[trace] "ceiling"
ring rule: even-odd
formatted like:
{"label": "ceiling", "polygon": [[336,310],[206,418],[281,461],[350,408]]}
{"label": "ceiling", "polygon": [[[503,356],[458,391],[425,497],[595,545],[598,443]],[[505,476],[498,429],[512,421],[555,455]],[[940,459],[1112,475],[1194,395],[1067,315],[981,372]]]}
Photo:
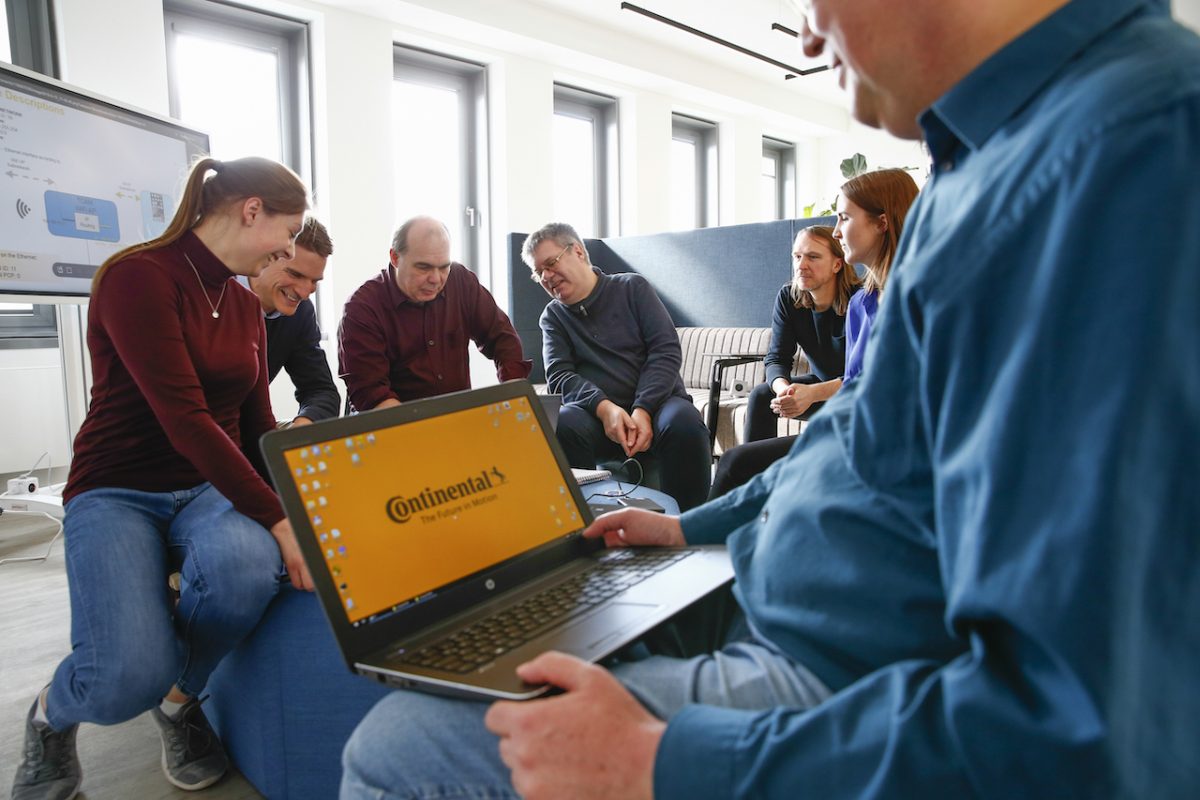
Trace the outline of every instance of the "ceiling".
{"label": "ceiling", "polygon": [[[783,85],[800,95],[809,96],[844,106],[846,101],[832,74],[825,72],[785,80],[785,70],[700,37],[621,7],[622,0],[527,0],[530,4],[542,6],[575,18],[716,63],[760,81]],[[629,0],[642,8],[789,65],[805,69],[827,65],[828,58],[808,59],[802,54],[798,39],[772,29],[773,22],[798,31],[802,20],[787,0]]]}

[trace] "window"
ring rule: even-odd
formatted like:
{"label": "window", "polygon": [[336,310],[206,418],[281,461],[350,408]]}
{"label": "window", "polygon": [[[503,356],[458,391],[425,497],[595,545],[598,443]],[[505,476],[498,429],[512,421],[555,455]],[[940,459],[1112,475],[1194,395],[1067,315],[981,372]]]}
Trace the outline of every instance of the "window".
{"label": "window", "polygon": [[392,105],[393,155],[396,223],[418,215],[430,215],[444,222],[450,231],[452,256],[483,276],[487,274],[487,230],[483,212],[486,195],[486,71],[482,65],[408,47],[396,46]]}
{"label": "window", "polygon": [[57,55],[54,43],[55,39],[51,6],[51,0],[0,0],[0,59],[54,77],[58,77]]}
{"label": "window", "polygon": [[671,166],[671,230],[685,230],[718,224],[717,127],[714,123],[675,113],[672,118]]}
{"label": "window", "polygon": [[[0,0],[0,60],[53,76],[57,74],[49,0]],[[15,302],[0,302],[0,349],[40,347],[56,347],[58,342],[57,325],[53,306]]]}
{"label": "window", "polygon": [[793,218],[795,214],[795,167],[794,144],[769,137],[763,137],[763,144],[761,190],[761,219],[765,221]]}
{"label": "window", "polygon": [[53,305],[48,305],[0,302],[0,349],[36,347],[52,347],[57,345],[57,328]]}
{"label": "window", "polygon": [[617,132],[617,101],[613,98],[562,85],[556,85],[554,89],[553,146],[553,214],[555,219],[572,224],[583,237],[598,237],[619,233],[619,199]]}
{"label": "window", "polygon": [[0,61],[12,63],[12,52],[9,35],[7,5],[5,0],[0,0]]}
{"label": "window", "polygon": [[207,0],[167,0],[165,16],[171,115],[210,134],[211,155],[225,160],[251,155],[270,157],[286,164],[307,180],[311,175],[307,41],[307,28],[302,22]]}

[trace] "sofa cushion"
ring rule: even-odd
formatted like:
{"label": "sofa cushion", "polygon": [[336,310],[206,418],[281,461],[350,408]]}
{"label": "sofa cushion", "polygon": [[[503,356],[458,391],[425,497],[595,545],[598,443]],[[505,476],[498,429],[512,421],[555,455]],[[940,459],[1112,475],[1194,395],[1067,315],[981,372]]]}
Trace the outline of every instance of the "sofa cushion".
{"label": "sofa cushion", "polygon": [[259,624],[220,664],[210,678],[207,689],[210,698],[204,709],[235,765],[264,797],[297,800],[336,797],[341,778],[341,750],[357,723],[389,689],[349,671],[315,594],[284,587],[268,608]]}

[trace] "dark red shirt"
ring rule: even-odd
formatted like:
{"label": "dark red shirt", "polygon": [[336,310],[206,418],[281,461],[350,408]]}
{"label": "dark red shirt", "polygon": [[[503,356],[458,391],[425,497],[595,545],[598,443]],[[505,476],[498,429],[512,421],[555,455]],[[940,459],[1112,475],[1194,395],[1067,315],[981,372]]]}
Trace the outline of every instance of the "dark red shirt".
{"label": "dark red shirt", "polygon": [[370,410],[388,398],[407,401],[470,388],[468,340],[473,340],[485,356],[496,363],[499,380],[529,377],[533,362],[524,359],[521,343],[507,315],[498,308],[493,297],[479,282],[475,274],[459,263],[452,263],[443,291],[432,302],[414,303],[398,287],[391,264],[359,288],[347,301],[339,328],[339,374],[346,384],[350,402],[355,410]]}
{"label": "dark red shirt", "polygon": [[[89,303],[87,337],[94,377],[89,411],[77,436],[64,500],[94,488],[127,488],[150,492],[178,491],[209,481],[242,513],[268,528],[285,517],[277,496],[265,480],[257,443],[260,435],[276,426],[269,402],[265,334],[260,303],[191,232],[169,246],[133,255],[109,267]],[[215,320],[209,303],[217,303],[224,287]],[[184,258],[188,254],[201,279]]]}

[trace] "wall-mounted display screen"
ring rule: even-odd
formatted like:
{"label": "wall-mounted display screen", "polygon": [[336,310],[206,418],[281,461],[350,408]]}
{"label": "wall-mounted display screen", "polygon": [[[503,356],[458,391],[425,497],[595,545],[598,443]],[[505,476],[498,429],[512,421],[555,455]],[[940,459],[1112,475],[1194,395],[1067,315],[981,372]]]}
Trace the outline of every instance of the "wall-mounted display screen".
{"label": "wall-mounted display screen", "polygon": [[107,257],[126,246],[160,235],[171,219],[190,163],[208,152],[208,136],[156,115],[128,108],[35,73],[0,63],[0,294],[88,296],[93,275]]}

